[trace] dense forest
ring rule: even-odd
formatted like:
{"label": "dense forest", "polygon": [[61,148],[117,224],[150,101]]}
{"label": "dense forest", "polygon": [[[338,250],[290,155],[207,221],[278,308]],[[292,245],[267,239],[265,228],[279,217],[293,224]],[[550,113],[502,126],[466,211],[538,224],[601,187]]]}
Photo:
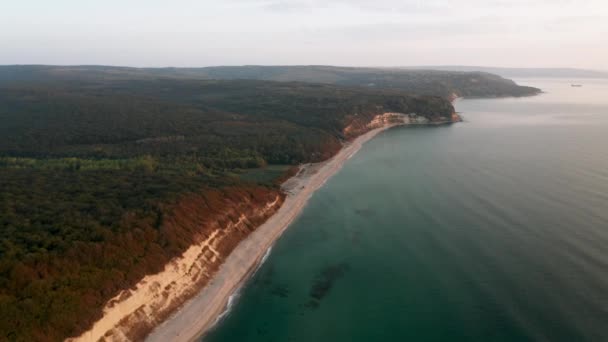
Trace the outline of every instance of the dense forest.
{"label": "dense forest", "polygon": [[[450,116],[454,109],[448,100],[439,97],[412,95],[389,89],[379,90],[321,84],[248,80],[210,80],[167,78],[133,78],[29,79],[0,73],[0,174],[0,340],[19,341],[58,341],[81,332],[100,316],[103,305],[121,290],[132,286],[146,274],[159,271],[172,258],[179,255],[201,235],[201,220],[217,218],[227,206],[237,206],[244,202],[264,204],[281,193],[278,185],[298,163],[324,160],[335,154],[349,137],[343,133],[348,124],[369,122],[374,115],[389,111],[416,113],[434,120]],[[192,215],[192,219],[174,218],[178,213]],[[197,202],[196,211],[179,209],[192,207]]]}
{"label": "dense forest", "polygon": [[27,80],[43,81],[52,80],[89,80],[106,79],[121,80],[165,78],[184,79],[207,79],[230,80],[240,79],[291,82],[309,82],[377,89],[393,89],[410,94],[441,96],[446,98],[461,97],[481,97],[526,96],[537,94],[540,90],[532,87],[520,86],[511,80],[487,72],[473,71],[435,70],[392,68],[371,68],[304,65],[302,66],[228,66],[197,68],[136,68],[97,66],[0,66],[0,84],[4,81]]}
{"label": "dense forest", "polygon": [[326,66],[246,66],[242,67],[217,67],[185,70],[179,69],[164,69],[165,73],[183,75],[203,75],[208,78],[227,79],[260,79],[264,80],[316,82],[348,86],[357,86],[375,89],[396,89],[403,92],[422,95],[433,95],[447,98],[462,97],[490,97],[513,96],[527,96],[537,94],[539,89],[531,87],[520,86],[511,80],[489,73],[473,71],[468,72],[427,70],[417,70],[393,68],[357,68]]}
{"label": "dense forest", "polygon": [[336,153],[350,136],[344,132],[348,125],[363,127],[376,115],[386,112],[416,113],[435,121],[450,117],[454,110],[447,98],[453,95],[492,96],[533,94],[537,91],[488,74],[317,67],[230,67],[187,69],[146,69],[106,67],[0,66],[0,341],[58,341],[86,330],[100,315],[102,306],[121,290],[132,286],[147,273],[156,272],[206,232],[199,230],[204,220],[221,220],[226,207],[236,207],[245,203],[262,204],[281,194],[279,183],[294,172],[296,164],[324,160]]}
{"label": "dense forest", "polygon": [[85,82],[64,81],[48,84],[23,84],[0,87],[0,119],[4,123],[0,128],[0,152],[7,155],[22,156],[93,156],[97,158],[123,158],[146,154],[168,156],[186,155],[201,161],[207,166],[224,163],[229,168],[264,161],[271,163],[295,164],[300,162],[326,159],[339,148],[343,128],[355,119],[367,122],[376,114],[391,111],[414,113],[430,117],[439,116],[449,117],[453,109],[450,103],[438,97],[405,95],[389,90],[378,91],[303,83],[285,83],[245,80],[241,81],[210,81],[162,79],[156,80]]}

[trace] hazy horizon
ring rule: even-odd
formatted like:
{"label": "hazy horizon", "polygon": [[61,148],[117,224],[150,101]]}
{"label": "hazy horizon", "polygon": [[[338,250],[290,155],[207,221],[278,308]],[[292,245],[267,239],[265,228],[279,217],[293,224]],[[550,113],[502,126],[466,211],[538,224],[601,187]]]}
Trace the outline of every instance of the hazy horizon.
{"label": "hazy horizon", "polygon": [[142,67],[197,67],[227,65],[329,65],[383,67],[418,66],[482,66],[516,68],[574,68],[607,71],[608,45],[603,42],[608,32],[608,4],[599,0],[528,0],[467,0],[456,3],[443,0],[377,0],[371,4],[361,0],[292,0],[232,0],[220,2],[184,0],[165,4],[159,0],[122,2],[111,0],[96,4],[67,0],[59,0],[52,3],[26,0],[3,5],[0,23],[0,64],[107,65]]}
{"label": "hazy horizon", "polygon": [[550,70],[571,70],[582,71],[599,72],[603,73],[608,72],[608,68],[603,69],[595,68],[583,68],[558,66],[554,67],[541,67],[525,66],[519,67],[488,65],[452,65],[448,64],[442,65],[352,65],[330,64],[228,64],[206,65],[191,65],[179,66],[169,65],[147,66],[126,65],[114,64],[50,64],[38,63],[24,64],[15,63],[11,64],[0,64],[0,66],[29,66],[74,67],[102,67],[154,69],[177,68],[193,69],[200,68],[229,67],[257,66],[264,67],[268,67],[283,66],[287,67],[306,66],[357,68],[406,69],[432,70],[434,68],[464,68],[497,69],[520,69],[541,70],[545,69]]}

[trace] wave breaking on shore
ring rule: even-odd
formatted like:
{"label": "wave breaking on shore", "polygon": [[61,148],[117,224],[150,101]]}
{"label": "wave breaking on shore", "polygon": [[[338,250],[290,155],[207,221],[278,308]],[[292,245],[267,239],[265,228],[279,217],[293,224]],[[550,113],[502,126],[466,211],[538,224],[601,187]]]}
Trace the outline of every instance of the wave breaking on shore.
{"label": "wave breaking on shore", "polygon": [[[229,296],[225,309],[217,318],[214,322],[209,328],[210,330],[214,327],[230,314],[231,311],[241,294],[241,292],[245,284],[243,286],[239,287],[234,293]],[[265,254],[253,273],[252,277],[256,274],[266,261],[270,255],[272,250],[272,246],[267,249],[266,254]]]}

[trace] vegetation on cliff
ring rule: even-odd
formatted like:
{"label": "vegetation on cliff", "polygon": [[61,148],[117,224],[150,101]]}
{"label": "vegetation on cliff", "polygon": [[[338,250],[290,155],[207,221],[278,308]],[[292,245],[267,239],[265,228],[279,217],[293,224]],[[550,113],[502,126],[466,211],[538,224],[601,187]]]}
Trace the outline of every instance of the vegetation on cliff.
{"label": "vegetation on cliff", "polygon": [[[160,271],[166,263],[208,232],[203,229],[203,220],[220,220],[227,207],[235,208],[247,201],[250,206],[263,205],[280,194],[278,183],[283,175],[294,174],[289,165],[326,159],[338,151],[345,136],[344,128],[353,124],[363,125],[376,115],[388,111],[415,112],[430,118],[449,117],[454,108],[445,99],[429,96],[409,96],[393,90],[374,90],[327,85],[246,80],[234,81],[189,80],[176,78],[116,80],[60,80],[52,79],[0,82],[0,283],[0,340],[58,341],[81,332],[100,316],[103,305],[121,290],[132,286],[146,274]],[[175,219],[178,214],[201,219]]]}

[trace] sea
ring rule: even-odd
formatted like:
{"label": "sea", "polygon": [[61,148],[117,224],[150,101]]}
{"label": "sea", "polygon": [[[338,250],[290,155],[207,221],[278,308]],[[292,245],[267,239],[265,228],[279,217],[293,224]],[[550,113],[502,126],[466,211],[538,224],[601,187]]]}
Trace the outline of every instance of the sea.
{"label": "sea", "polygon": [[586,79],[521,79],[518,83],[542,88],[543,93],[535,97],[488,99],[460,99],[454,103],[465,122],[439,127],[399,127],[388,130],[367,143],[344,167],[313,195],[305,209],[274,246],[267,259],[237,293],[227,313],[201,340],[213,342],[274,341],[280,342],[353,341],[608,341],[608,80]]}

